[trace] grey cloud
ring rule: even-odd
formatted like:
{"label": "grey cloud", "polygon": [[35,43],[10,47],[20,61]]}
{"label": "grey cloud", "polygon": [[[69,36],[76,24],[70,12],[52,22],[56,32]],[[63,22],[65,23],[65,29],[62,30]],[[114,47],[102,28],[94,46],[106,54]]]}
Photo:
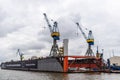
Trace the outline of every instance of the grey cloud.
{"label": "grey cloud", "polygon": [[24,25],[18,24],[14,25],[8,25],[10,26],[6,25],[8,26],[4,25],[0,25],[1,26],[0,33],[1,31],[0,37],[5,37],[6,35],[16,31],[23,27],[24,27]]}
{"label": "grey cloud", "polygon": [[26,26],[22,23],[21,22],[21,21],[17,19],[14,15],[10,15],[4,8],[5,7],[1,6],[0,11],[0,30],[1,34],[0,32],[0,37],[4,37],[8,34],[18,30],[18,29],[23,27]]}
{"label": "grey cloud", "polygon": [[[47,43],[48,44],[51,43],[53,39],[51,36],[51,34],[49,28],[46,23],[44,24],[45,25],[45,28],[42,29],[43,30],[38,32],[38,36],[37,39],[38,39],[38,41],[42,42],[41,41]],[[45,22],[45,21],[44,21]]]}
{"label": "grey cloud", "polygon": [[[70,39],[72,44],[69,45],[71,54],[78,53],[78,54],[84,52],[85,49],[86,51],[87,46],[85,41],[80,31],[78,29],[78,31],[80,35],[76,37],[77,26],[75,24],[76,21],[80,21],[83,26],[83,30],[85,28],[92,29],[94,37],[95,37],[95,45],[99,45],[106,49],[110,49],[114,47],[119,49],[119,40],[120,42],[119,35],[120,35],[119,30],[119,19],[120,21],[119,12],[119,8],[113,5],[112,8],[110,4],[115,4],[117,2],[111,0],[112,1],[104,0],[97,1],[95,0],[91,1],[87,0],[67,0],[63,1],[57,0],[49,0],[51,1],[45,0],[7,0],[6,2],[2,1],[0,2],[1,6],[0,11],[0,32],[1,32],[0,36],[0,40],[6,40],[4,44],[9,46],[10,47],[5,47],[5,51],[10,50],[9,52],[6,52],[6,54],[13,54],[13,51],[17,50],[17,47],[26,51],[33,50],[38,51],[36,50],[45,49],[52,44],[52,39],[50,35],[49,28],[48,28],[46,23],[42,17],[43,17],[42,12],[47,12],[49,17],[57,21],[58,21],[58,25],[61,36],[60,35],[61,40],[60,41],[65,38],[69,38]],[[18,44],[14,43],[14,39],[18,36],[16,33],[13,34],[13,32],[19,32],[18,34],[20,34],[25,35],[25,39],[28,39],[32,33],[34,30],[30,30],[31,34],[29,33],[23,32],[18,30],[21,28],[26,31],[27,30],[23,28],[26,27],[30,27],[29,26],[34,29],[35,27],[36,26],[40,26],[37,24],[43,25],[47,27],[47,29],[43,30],[36,35],[32,39],[36,38],[37,40],[34,42],[31,41],[33,40],[29,40],[29,42],[25,41],[24,43],[24,39],[22,39],[23,43]],[[13,44],[9,44],[8,42],[11,42],[12,39]],[[8,58],[10,57],[4,56],[6,57],[2,59]],[[11,35],[11,36],[5,36],[9,34]],[[40,29],[40,27],[36,27],[36,28]],[[85,44],[85,47],[81,45]],[[106,53],[109,53],[107,51],[109,50],[106,50]],[[12,35],[14,36],[11,40]],[[80,48],[82,50],[77,50]],[[4,39],[3,38],[4,35]]]}
{"label": "grey cloud", "polygon": [[16,45],[18,44],[13,45],[11,49],[15,50],[20,49],[25,50],[23,51],[30,50],[40,50],[45,48],[45,44],[41,42],[31,42],[23,44],[20,44]]}
{"label": "grey cloud", "polygon": [[4,20],[7,16],[7,14],[1,7],[0,10],[0,23],[4,21]]}
{"label": "grey cloud", "polygon": [[66,17],[62,17],[58,19],[59,24],[58,22],[59,30],[61,34],[62,39],[65,38],[74,38],[76,34],[75,33],[77,28],[74,22],[72,22],[71,18],[67,16]]}

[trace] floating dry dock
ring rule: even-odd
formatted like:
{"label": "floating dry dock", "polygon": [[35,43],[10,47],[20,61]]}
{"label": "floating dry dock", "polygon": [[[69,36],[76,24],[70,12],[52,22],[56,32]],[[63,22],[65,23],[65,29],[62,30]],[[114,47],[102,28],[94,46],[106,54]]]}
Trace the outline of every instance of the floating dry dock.
{"label": "floating dry dock", "polygon": [[[97,58],[88,56],[64,56],[60,57],[48,57],[41,59],[30,60],[18,61],[6,62],[1,64],[1,68],[3,69],[7,69],[22,70],[38,71],[57,72],[101,72],[99,71],[103,72],[105,71],[104,66],[104,65],[101,58]],[[84,67],[84,71],[83,69]]]}
{"label": "floating dry dock", "polygon": [[102,72],[106,71],[105,68],[105,66],[102,56],[100,57],[98,51],[97,52],[97,56],[94,56],[94,54],[91,48],[92,45],[94,45],[94,37],[92,35],[92,31],[90,30],[88,34],[88,38],[82,29],[78,22],[76,23],[79,28],[85,39],[88,44],[88,48],[86,52],[85,56],[69,56],[68,53],[68,39],[64,39],[63,42],[63,46],[60,48],[58,47],[57,42],[60,38],[60,34],[57,24],[56,20],[52,25],[51,25],[48,18],[47,17],[46,13],[45,13],[43,14],[50,30],[51,36],[53,39],[53,44],[51,48],[49,57],[44,58],[40,59],[28,60],[22,60],[23,54],[18,50],[20,57],[20,61],[5,62],[1,64],[1,68],[4,69],[8,69],[23,70],[38,71],[42,71],[59,72]]}

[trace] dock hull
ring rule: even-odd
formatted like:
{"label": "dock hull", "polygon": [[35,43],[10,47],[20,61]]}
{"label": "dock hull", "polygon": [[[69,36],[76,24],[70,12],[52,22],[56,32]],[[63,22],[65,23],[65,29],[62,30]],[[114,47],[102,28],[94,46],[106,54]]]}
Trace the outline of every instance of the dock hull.
{"label": "dock hull", "polygon": [[[61,57],[49,57],[41,59],[29,60],[19,61],[5,62],[1,64],[1,69],[7,69],[22,70],[35,71],[56,72],[107,72],[105,71],[107,70],[103,69],[103,65],[101,64],[103,64],[101,59],[91,58],[87,57],[87,58],[83,56],[75,57],[77,56],[65,56]],[[73,59],[68,59],[71,58]]]}
{"label": "dock hull", "polygon": [[58,58],[43,58],[45,59],[40,59],[30,60],[20,61],[6,62],[1,64],[1,69],[5,69],[18,70],[23,70],[38,71],[48,71],[59,72],[63,72],[63,68],[61,63]]}

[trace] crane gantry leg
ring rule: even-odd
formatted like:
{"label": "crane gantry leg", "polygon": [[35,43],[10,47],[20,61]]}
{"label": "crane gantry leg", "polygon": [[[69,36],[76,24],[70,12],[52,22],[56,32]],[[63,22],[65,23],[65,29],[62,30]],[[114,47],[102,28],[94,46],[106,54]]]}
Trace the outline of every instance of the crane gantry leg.
{"label": "crane gantry leg", "polygon": [[58,41],[54,40],[53,39],[53,43],[50,53],[49,57],[50,56],[59,56],[59,50],[58,46],[56,42]]}
{"label": "crane gantry leg", "polygon": [[60,56],[59,49],[57,44],[57,40],[61,39],[59,38],[60,36],[59,30],[57,24],[56,20],[53,25],[52,27],[47,17],[46,13],[43,14],[47,23],[50,30],[51,36],[53,39],[53,43],[50,53],[49,57],[50,56],[54,56],[52,57]]}
{"label": "crane gantry leg", "polygon": [[88,48],[86,52],[85,56],[94,56],[93,50],[91,49],[91,45],[88,45]]}

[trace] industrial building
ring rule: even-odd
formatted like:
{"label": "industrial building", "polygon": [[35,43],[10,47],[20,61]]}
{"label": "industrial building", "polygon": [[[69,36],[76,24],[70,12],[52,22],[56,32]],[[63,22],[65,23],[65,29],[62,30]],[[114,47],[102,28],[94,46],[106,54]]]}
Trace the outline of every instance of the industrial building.
{"label": "industrial building", "polygon": [[120,66],[120,56],[114,56],[109,59],[110,61],[110,65]]}

